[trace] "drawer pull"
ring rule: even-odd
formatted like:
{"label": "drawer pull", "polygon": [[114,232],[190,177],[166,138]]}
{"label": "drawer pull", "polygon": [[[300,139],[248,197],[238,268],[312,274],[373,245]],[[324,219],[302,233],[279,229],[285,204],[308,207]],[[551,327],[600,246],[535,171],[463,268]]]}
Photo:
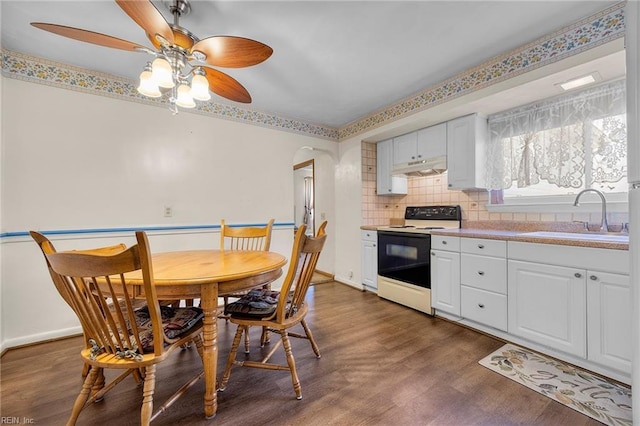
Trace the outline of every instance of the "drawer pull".
{"label": "drawer pull", "polygon": [[580,273],[576,273],[573,275],[577,278],[581,278],[582,276],[582,274]]}
{"label": "drawer pull", "polygon": [[478,307],[480,308],[484,308],[486,306],[482,303],[478,303]]}
{"label": "drawer pull", "polygon": [[432,256],[436,256],[436,253],[435,252],[431,252],[431,253]]}
{"label": "drawer pull", "polygon": [[484,271],[478,271],[478,275],[482,276],[486,273]]}
{"label": "drawer pull", "polygon": [[485,246],[482,244],[478,244],[478,248],[480,249],[484,249]]}
{"label": "drawer pull", "polygon": [[373,247],[376,247],[376,244],[373,244]]}
{"label": "drawer pull", "polygon": [[442,241],[442,244],[445,245],[447,244],[447,241]]}
{"label": "drawer pull", "polygon": [[590,279],[595,281],[598,280],[598,277],[594,275],[592,275],[591,274]]}

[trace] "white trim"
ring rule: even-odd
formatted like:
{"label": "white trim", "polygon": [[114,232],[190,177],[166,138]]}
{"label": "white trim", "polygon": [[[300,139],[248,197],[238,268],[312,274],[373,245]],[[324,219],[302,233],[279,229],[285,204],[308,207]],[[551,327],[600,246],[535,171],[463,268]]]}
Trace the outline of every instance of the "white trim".
{"label": "white trim", "polygon": [[[573,205],[575,199],[575,195],[557,195],[555,196],[527,196],[505,199],[505,204],[486,204],[487,211],[493,213],[596,213],[601,211],[602,206],[599,200],[593,200],[581,199],[579,207]],[[605,194],[607,201],[607,213],[628,213],[629,209],[628,202],[628,194],[618,193],[616,194]]]}
{"label": "white trim", "polygon": [[70,337],[77,335],[82,335],[82,330],[81,326],[70,327],[70,328],[55,330],[43,333],[39,333],[6,340],[0,343],[0,354],[11,348],[34,343],[38,343],[54,339]]}

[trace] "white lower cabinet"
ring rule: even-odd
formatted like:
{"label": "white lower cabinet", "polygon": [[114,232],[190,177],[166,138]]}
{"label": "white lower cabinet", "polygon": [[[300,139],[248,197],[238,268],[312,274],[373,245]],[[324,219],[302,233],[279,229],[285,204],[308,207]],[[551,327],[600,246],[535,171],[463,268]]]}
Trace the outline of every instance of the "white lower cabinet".
{"label": "white lower cabinet", "polygon": [[588,359],[626,373],[631,373],[632,343],[632,327],[631,323],[632,313],[632,301],[629,275],[623,275],[592,271],[587,271],[587,319],[588,341]]}
{"label": "white lower cabinet", "polygon": [[431,305],[436,310],[459,316],[461,312],[460,299],[460,237],[445,237],[432,235],[431,266],[431,294],[432,300]]}
{"label": "white lower cabinet", "polygon": [[361,243],[362,265],[362,283],[366,289],[376,291],[377,287],[377,232],[369,230],[361,230]]}
{"label": "white lower cabinet", "polygon": [[508,331],[512,334],[586,359],[586,282],[585,271],[574,268],[511,260],[508,263]]}

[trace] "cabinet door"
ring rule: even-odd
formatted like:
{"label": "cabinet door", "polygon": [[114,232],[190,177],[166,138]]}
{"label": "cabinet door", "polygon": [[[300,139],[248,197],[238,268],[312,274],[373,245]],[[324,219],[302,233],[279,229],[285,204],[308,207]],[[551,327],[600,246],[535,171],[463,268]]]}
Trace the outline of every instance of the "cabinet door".
{"label": "cabinet door", "polygon": [[431,250],[431,275],[432,307],[438,310],[459,316],[461,311],[460,308],[460,253],[436,250]]}
{"label": "cabinet door", "polygon": [[610,273],[587,271],[587,297],[588,359],[627,373],[631,373],[632,343],[632,300],[629,276]]}
{"label": "cabinet door", "polygon": [[384,195],[407,194],[407,178],[403,176],[392,176],[391,172],[393,161],[393,141],[391,139],[377,143],[377,168],[376,172],[377,182],[376,191],[377,195]]}
{"label": "cabinet door", "polygon": [[486,140],[486,119],[473,114],[447,122],[447,147],[448,189],[460,189],[481,188],[485,186],[482,170],[482,165]]}
{"label": "cabinet door", "polygon": [[406,163],[417,160],[417,132],[406,134],[393,138],[393,155],[395,164]]}
{"label": "cabinet door", "polygon": [[510,260],[508,264],[508,331],[512,334],[581,357],[586,358],[586,271],[573,268]]}
{"label": "cabinet door", "polygon": [[369,289],[377,289],[377,242],[362,240],[362,283]]}
{"label": "cabinet door", "polygon": [[446,149],[447,139],[447,123],[443,123],[423,129],[417,132],[417,159],[425,159],[438,157],[447,155]]}

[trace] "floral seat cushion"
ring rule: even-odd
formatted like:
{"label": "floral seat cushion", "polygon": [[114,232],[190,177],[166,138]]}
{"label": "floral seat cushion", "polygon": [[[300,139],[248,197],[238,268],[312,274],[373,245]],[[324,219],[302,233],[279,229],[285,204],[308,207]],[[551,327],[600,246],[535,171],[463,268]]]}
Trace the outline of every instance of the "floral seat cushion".
{"label": "floral seat cushion", "polygon": [[232,315],[254,317],[267,317],[275,312],[280,294],[279,292],[267,289],[253,289],[236,301],[228,304],[225,308],[225,315]]}
{"label": "floral seat cushion", "polygon": [[[169,306],[160,306],[163,326],[167,338],[172,339],[178,337],[192,328],[203,318],[203,314],[202,309],[195,307],[177,308],[173,308]],[[135,310],[135,316],[144,352],[153,352],[153,334],[152,325],[147,306],[143,306],[145,307]]]}

